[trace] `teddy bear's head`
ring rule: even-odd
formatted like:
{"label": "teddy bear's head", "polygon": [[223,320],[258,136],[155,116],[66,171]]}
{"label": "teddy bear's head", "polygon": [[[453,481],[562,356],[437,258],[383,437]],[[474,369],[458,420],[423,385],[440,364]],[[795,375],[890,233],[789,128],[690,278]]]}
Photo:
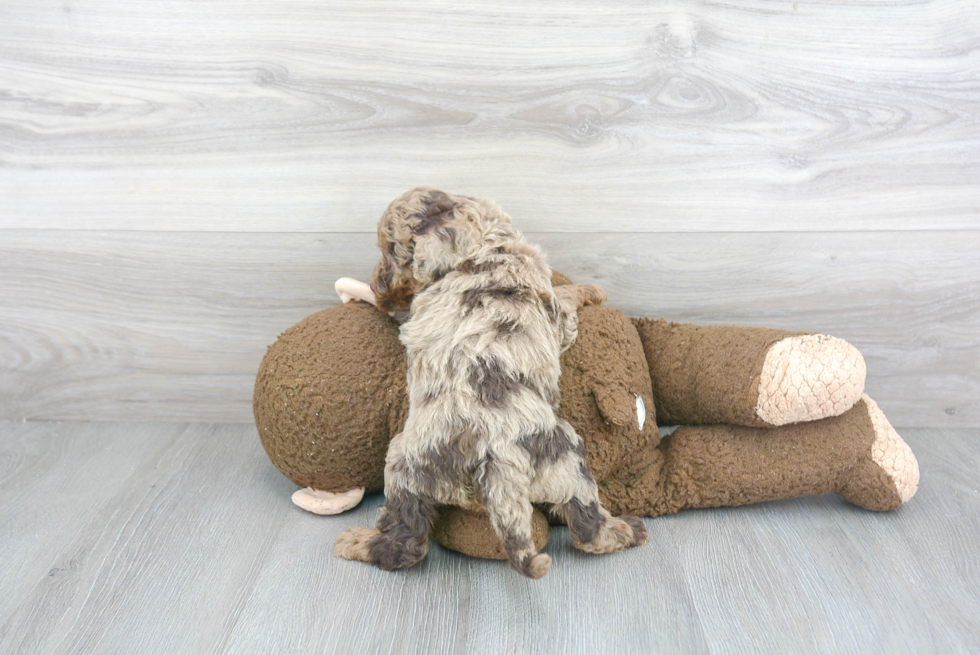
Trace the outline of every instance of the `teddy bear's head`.
{"label": "teddy bear's head", "polygon": [[372,306],[362,302],[352,302],[317,312],[285,331],[268,350],[258,372],[253,397],[253,412],[261,441],[272,463],[296,485],[337,493],[362,486],[368,492],[383,490],[384,461],[389,440],[402,429],[408,410],[405,351],[398,340],[398,324]]}

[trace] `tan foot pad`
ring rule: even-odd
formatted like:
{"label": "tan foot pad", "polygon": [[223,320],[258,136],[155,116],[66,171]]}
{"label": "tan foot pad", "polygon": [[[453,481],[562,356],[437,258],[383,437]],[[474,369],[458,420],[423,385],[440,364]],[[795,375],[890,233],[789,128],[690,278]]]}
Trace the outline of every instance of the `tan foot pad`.
{"label": "tan foot pad", "polygon": [[365,488],[356,488],[346,492],[334,493],[314,489],[307,487],[296,491],[292,496],[293,503],[305,510],[320,515],[331,515],[338,514],[353,508],[359,504],[364,497]]}
{"label": "tan foot pad", "polygon": [[774,344],[768,352],[760,374],[758,403],[755,414],[769,425],[777,426],[840,415],[851,407],[860,399],[864,389],[866,366],[862,355],[856,348],[844,340],[821,334],[811,334],[786,338]]}
{"label": "tan foot pad", "polygon": [[875,431],[875,439],[872,445],[871,459],[893,480],[903,504],[909,501],[916,492],[919,484],[919,470],[917,461],[909,446],[902,440],[875,402],[865,394],[862,398],[868,407],[868,413]]}

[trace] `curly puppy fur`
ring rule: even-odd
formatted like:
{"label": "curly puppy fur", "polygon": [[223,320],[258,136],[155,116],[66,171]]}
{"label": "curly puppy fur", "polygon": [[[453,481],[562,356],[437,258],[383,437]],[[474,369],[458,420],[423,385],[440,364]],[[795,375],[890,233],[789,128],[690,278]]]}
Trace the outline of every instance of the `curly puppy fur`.
{"label": "curly puppy fur", "polygon": [[404,430],[390,442],[385,469],[385,501],[375,529],[355,528],[340,535],[335,546],[337,556],[366,561],[388,570],[414,565],[427,555],[429,533],[439,505],[483,505],[514,569],[534,579],[547,573],[551,559],[535,550],[531,536],[532,503],[545,503],[569,525],[575,546],[592,553],[612,552],[647,541],[643,522],[633,517],[613,518],[599,503],[597,487],[586,463],[582,439],[566,421],[558,420],[560,355],[577,337],[577,308],[606,300],[603,290],[589,285],[551,286],[551,271],[538,247],[528,244],[493,201],[458,196],[422,186],[395,200],[384,213],[378,228],[382,257],[371,280],[379,308],[388,311],[411,310],[410,319],[401,326],[400,339],[407,349],[410,410]]}

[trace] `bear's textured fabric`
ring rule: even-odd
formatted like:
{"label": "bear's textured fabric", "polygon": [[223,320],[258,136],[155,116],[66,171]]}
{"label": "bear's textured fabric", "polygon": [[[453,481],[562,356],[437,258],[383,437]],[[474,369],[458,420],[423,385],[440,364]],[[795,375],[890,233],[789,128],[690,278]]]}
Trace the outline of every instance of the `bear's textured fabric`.
{"label": "bear's textured fabric", "polygon": [[[507,556],[500,540],[493,530],[488,516],[483,511],[453,507],[445,507],[440,513],[439,518],[430,534],[431,538],[444,547],[476,557],[487,559],[506,560]],[[532,515],[532,537],[536,550],[542,550],[548,542],[550,532],[548,520],[540,510],[535,509]]]}
{"label": "bear's textured fabric", "polygon": [[268,350],[259,369],[253,395],[253,412],[261,441],[271,461],[287,478],[298,485],[335,493],[363,486],[369,492],[382,490],[384,462],[389,440],[400,431],[408,412],[405,352],[398,340],[398,323],[364,302],[354,302],[327,309],[312,315],[285,331]]}
{"label": "bear's textured fabric", "polygon": [[[871,511],[896,509],[916,492],[919,472],[913,454],[867,398],[839,416],[779,427],[753,428],[759,375],[768,346],[795,333],[743,327],[709,328],[630,318],[601,305],[580,310],[578,340],[563,356],[559,417],[569,421],[584,440],[588,463],[598,484],[601,499],[611,512],[657,516],[690,508],[738,505],[813,494],[835,493]],[[353,302],[316,313],[285,332],[269,350],[257,376],[253,406],[262,443],[274,465],[296,485],[337,492],[363,487],[369,492],[383,489],[384,458],[389,440],[401,430],[407,416],[406,365],[396,322],[366,303]],[[444,509],[431,535],[444,546],[476,556],[491,557],[501,547],[484,515]],[[657,417],[694,423],[744,421],[748,426],[725,424],[683,426],[660,441]],[[708,373],[685,372],[668,381],[663,378],[686,368],[707,368]],[[647,416],[641,428],[637,410],[638,397]],[[726,357],[732,361],[715,367],[712,360]],[[685,335],[702,334],[690,343]],[[735,389],[725,392],[726,379]]]}

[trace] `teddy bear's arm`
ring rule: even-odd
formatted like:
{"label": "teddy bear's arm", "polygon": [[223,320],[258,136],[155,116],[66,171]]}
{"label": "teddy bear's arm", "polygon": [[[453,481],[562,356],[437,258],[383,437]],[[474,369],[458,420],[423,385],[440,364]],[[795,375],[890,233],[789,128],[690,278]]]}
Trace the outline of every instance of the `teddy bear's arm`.
{"label": "teddy bear's arm", "polygon": [[376,300],[373,291],[368,284],[352,278],[342,277],[335,282],[335,289],[344,304],[352,300],[359,300],[364,301],[376,306]]}
{"label": "teddy bear's arm", "polygon": [[658,424],[666,425],[726,423],[749,426],[775,426],[839,415],[854,405],[863,393],[866,369],[863,357],[850,343],[830,336],[742,326],[710,326],[671,323],[663,320],[632,319],[641,339],[652,379]]}
{"label": "teddy bear's arm", "polygon": [[365,487],[357,487],[347,491],[337,493],[314,489],[310,486],[293,492],[291,499],[299,507],[312,513],[322,515],[332,515],[342,513],[357,506],[363,498],[365,491]]}
{"label": "teddy bear's arm", "polygon": [[552,316],[557,331],[560,336],[560,350],[563,354],[575,341],[578,331],[578,311],[584,307],[598,305],[604,302],[607,298],[605,291],[595,285],[581,285],[570,283],[553,287],[553,293],[546,302],[549,312]]}

